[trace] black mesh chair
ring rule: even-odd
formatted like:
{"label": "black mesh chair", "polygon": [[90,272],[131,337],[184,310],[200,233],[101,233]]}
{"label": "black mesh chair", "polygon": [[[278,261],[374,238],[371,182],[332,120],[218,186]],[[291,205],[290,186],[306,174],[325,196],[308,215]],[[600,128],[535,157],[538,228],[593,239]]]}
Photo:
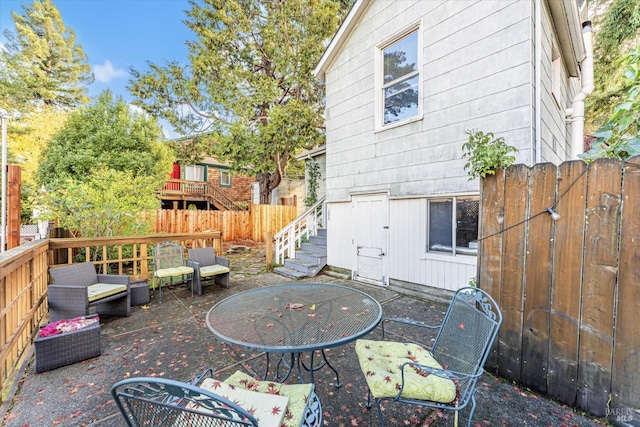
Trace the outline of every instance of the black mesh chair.
{"label": "black mesh chair", "polygon": [[[293,425],[301,427],[322,427],[322,409],[312,383],[306,386],[308,392],[304,394],[303,405],[297,404],[295,409],[290,410],[289,405],[295,396],[295,392],[288,393],[283,389],[301,387],[300,385],[275,385],[266,392],[259,392],[264,382],[256,381],[242,373],[238,372],[232,376],[236,380],[226,384],[226,392],[222,387],[222,381],[214,380],[211,370],[207,370],[192,380],[185,382],[156,377],[143,377],[126,379],[115,384],[111,390],[111,394],[128,425],[132,427],[145,426],[163,426],[182,427],[201,426],[206,427],[257,426],[262,425],[255,407],[257,399],[248,404],[254,407],[243,407],[239,405],[239,399],[230,395],[230,390],[243,389],[252,390],[253,396],[261,395],[266,399],[272,399],[274,394],[288,395],[284,400],[283,414],[290,416],[286,419],[286,425]],[[272,413],[272,406],[265,406],[267,412]],[[275,394],[276,388],[281,392]]]}
{"label": "black mesh chair", "polygon": [[[470,427],[476,404],[475,395],[477,382],[484,371],[484,366],[502,322],[502,314],[497,304],[490,295],[478,288],[465,287],[455,293],[441,325],[431,326],[415,320],[400,318],[389,318],[382,321],[383,341],[357,340],[356,346],[359,362],[369,388],[367,406],[371,407],[371,396],[375,399],[379,414],[380,424],[384,426],[383,414],[380,404],[385,401],[394,401],[454,411],[457,426],[458,412],[471,404],[468,425]],[[413,342],[402,342],[384,341],[385,325],[388,321],[404,324],[407,329],[428,328],[438,332],[430,351]]]}

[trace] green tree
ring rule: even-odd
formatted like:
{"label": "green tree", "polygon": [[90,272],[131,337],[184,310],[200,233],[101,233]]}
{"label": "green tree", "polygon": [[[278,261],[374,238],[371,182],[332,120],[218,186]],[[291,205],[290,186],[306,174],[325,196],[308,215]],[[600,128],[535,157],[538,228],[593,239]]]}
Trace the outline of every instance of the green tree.
{"label": "green tree", "polygon": [[323,142],[323,87],[312,76],[312,71],[324,51],[328,39],[336,32],[340,18],[351,2],[328,0],[289,0],[285,2],[258,0],[205,0],[201,3],[191,2],[191,10],[187,12],[186,24],[195,34],[197,40],[187,42],[189,50],[189,64],[171,62],[164,66],[150,64],[147,73],[133,70],[129,88],[140,106],[153,115],[164,117],[183,135],[206,132],[210,136],[199,140],[213,148],[199,150],[212,152],[233,165],[234,170],[253,170],[260,185],[260,203],[269,203],[271,191],[278,186],[288,162],[298,149],[313,147]]}
{"label": "green tree", "polygon": [[120,98],[115,101],[110,91],[104,91],[94,103],[71,113],[64,127],[54,135],[42,154],[42,159],[36,174],[38,185],[44,185],[49,191],[55,188],[68,178],[81,182],[89,180],[94,172],[104,167],[119,172],[130,172],[137,176],[153,177],[155,187],[141,190],[154,191],[166,178],[171,169],[172,156],[166,143],[160,142],[161,130],[156,121],[143,113],[133,113],[130,107]]}
{"label": "green tree", "polygon": [[148,234],[151,230],[151,224],[147,220],[143,212],[159,208],[159,201],[154,192],[140,190],[151,188],[156,184],[153,177],[138,175],[131,171],[118,171],[107,168],[98,168],[89,175],[87,180],[81,181],[67,178],[51,192],[46,193],[44,204],[49,217],[57,220],[60,226],[79,233],[82,237],[103,237]]}
{"label": "green tree", "polygon": [[0,51],[0,61],[4,66],[0,68],[0,103],[8,110],[17,110],[24,114],[30,106],[41,104],[70,108],[85,104],[89,101],[87,94],[87,86],[93,82],[93,75],[81,45],[76,43],[74,30],[66,28],[59,11],[51,0],[35,0],[31,6],[23,5],[23,14],[13,12],[13,18],[16,29],[16,34],[6,30],[4,34],[7,39],[6,51]]}
{"label": "green tree", "polygon": [[590,11],[593,17],[595,39],[594,48],[594,90],[586,102],[586,125],[587,131],[592,131],[604,124],[608,119],[617,105],[623,102],[627,85],[624,76],[625,65],[621,59],[640,42],[640,2],[636,0],[596,0],[590,3]]}
{"label": "green tree", "polygon": [[625,78],[624,88],[624,97],[621,103],[617,105],[608,120],[592,134],[597,139],[591,144],[593,148],[580,156],[587,161],[592,161],[598,158],[616,158],[625,159],[640,154],[640,48],[632,51],[622,59],[626,66],[624,74]]}

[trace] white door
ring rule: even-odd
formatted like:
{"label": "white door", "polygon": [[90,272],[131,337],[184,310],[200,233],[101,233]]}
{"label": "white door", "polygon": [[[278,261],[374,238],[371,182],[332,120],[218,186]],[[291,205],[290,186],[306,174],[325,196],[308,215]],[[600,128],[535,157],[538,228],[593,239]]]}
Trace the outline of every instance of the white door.
{"label": "white door", "polygon": [[384,286],[388,285],[387,264],[388,216],[388,200],[386,195],[377,195],[373,196],[354,196],[352,200],[353,212],[354,247],[356,251],[356,264],[353,273],[353,279],[361,281]]}

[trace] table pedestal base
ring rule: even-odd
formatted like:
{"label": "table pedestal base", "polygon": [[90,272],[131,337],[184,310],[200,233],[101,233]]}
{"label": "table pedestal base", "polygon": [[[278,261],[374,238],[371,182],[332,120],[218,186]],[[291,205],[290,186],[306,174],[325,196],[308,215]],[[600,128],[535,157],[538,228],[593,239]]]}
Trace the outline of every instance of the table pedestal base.
{"label": "table pedestal base", "polygon": [[[303,369],[310,373],[310,382],[314,384],[314,372],[327,366],[335,373],[336,377],[335,387],[339,388],[341,385],[338,372],[328,361],[324,350],[320,350],[323,360],[323,362],[317,366],[314,366],[314,357],[315,351],[310,352],[309,367],[302,361],[303,353],[283,353],[281,354],[275,370],[274,380],[281,383],[285,382],[289,377],[295,367],[297,369],[299,378],[302,383],[304,383],[304,379],[302,373],[302,369]],[[266,367],[263,379],[267,380],[269,369],[270,360],[269,353],[266,353]],[[280,376],[280,367],[283,366],[286,371],[283,377]],[[285,357],[289,354],[289,362]]]}

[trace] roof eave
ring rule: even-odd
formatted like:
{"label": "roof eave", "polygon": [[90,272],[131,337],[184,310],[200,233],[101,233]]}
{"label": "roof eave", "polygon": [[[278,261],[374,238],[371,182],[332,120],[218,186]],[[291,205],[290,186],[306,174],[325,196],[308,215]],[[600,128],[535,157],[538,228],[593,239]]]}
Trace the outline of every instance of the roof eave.
{"label": "roof eave", "polygon": [[351,9],[349,13],[328,46],[313,72],[313,75],[317,78],[323,81],[325,80],[325,74],[343,45],[350,35],[353,30],[356,26],[360,18],[364,13],[370,4],[372,0],[357,0]]}

